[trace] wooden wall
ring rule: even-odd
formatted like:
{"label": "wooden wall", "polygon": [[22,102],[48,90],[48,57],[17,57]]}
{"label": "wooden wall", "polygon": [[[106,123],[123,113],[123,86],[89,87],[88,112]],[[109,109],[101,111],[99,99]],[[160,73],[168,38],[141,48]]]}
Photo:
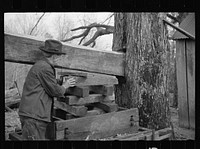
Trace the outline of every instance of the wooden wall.
{"label": "wooden wall", "polygon": [[177,40],[176,43],[176,52],[177,72],[177,76],[178,96],[178,108],[179,120],[179,124],[181,127],[190,128],[195,128],[195,41],[191,40]]}

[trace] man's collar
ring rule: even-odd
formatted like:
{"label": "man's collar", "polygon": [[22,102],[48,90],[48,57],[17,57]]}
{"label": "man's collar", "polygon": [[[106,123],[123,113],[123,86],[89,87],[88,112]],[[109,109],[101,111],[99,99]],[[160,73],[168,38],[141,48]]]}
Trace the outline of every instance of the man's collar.
{"label": "man's collar", "polygon": [[45,56],[42,60],[46,61],[53,69],[54,67],[46,57]]}

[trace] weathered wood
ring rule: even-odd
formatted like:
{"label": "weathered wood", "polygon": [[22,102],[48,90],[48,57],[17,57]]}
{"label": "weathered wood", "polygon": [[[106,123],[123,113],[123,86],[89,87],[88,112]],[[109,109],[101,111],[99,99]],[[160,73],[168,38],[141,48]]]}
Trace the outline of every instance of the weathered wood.
{"label": "weathered wood", "polygon": [[[96,49],[90,48],[83,46],[76,46],[64,43],[63,44],[63,50],[66,54],[67,55],[62,58],[61,58],[56,67],[63,66],[61,67],[71,69],[78,70],[82,70],[90,72],[94,72],[106,74],[117,75],[122,76],[124,75],[123,68],[124,54],[122,53],[110,51],[101,51]],[[44,39],[39,39],[38,37],[21,35],[17,35],[5,33],[4,35],[5,55],[5,61],[13,62],[24,63],[34,64],[35,62],[36,61],[42,57],[42,52],[38,49],[40,45],[41,46],[44,45]]]}
{"label": "weathered wood", "polygon": [[82,116],[86,115],[87,111],[87,107],[83,106],[70,106],[63,102],[60,102],[56,100],[54,102],[54,106],[62,110],[70,113],[76,116]]}
{"label": "weathered wood", "polygon": [[86,117],[79,118],[63,121],[59,121],[55,122],[56,126],[56,135],[57,133],[56,139],[63,139],[64,137],[64,129],[67,128],[71,133],[84,132],[89,132],[89,133],[91,136],[97,133],[107,132],[108,133],[114,131],[118,129],[124,129],[129,127],[130,125],[130,118],[132,114],[135,122],[135,124],[133,127],[134,129],[138,129],[138,123],[139,119],[138,114],[138,109],[134,108],[135,109],[131,109],[117,112],[113,112],[105,114],[98,115]]}
{"label": "weathered wood", "polygon": [[80,87],[74,86],[76,87],[72,87],[68,88],[65,94],[66,95],[74,95],[80,97],[88,97],[89,95],[89,87],[85,86],[78,86]]}
{"label": "weathered wood", "polygon": [[179,111],[178,109],[179,120],[179,124],[181,127],[185,127],[188,128],[189,126],[188,108],[187,95],[187,90],[186,73],[186,65],[185,48],[185,43],[182,41],[177,41],[176,44],[177,49],[176,50],[176,55],[177,73],[177,78],[178,96],[178,105]]}
{"label": "weathered wood", "polygon": [[23,140],[21,134],[23,132],[19,132],[17,133],[10,133],[9,135],[9,139],[13,141],[19,141]]}
{"label": "weathered wood", "polygon": [[73,76],[80,77],[87,78],[87,73],[79,72],[73,72],[66,71],[62,72],[58,72],[57,74],[63,76]]}
{"label": "weathered wood", "polygon": [[98,85],[96,86],[90,86],[90,92],[93,93],[100,94],[104,95],[109,96],[113,95],[114,91],[114,87],[111,85]]}
{"label": "weathered wood", "polygon": [[91,103],[93,104],[89,104],[95,107],[99,108],[105,111],[106,112],[111,112],[118,111],[118,105],[115,103]]}
{"label": "weathered wood", "polygon": [[195,128],[195,42],[191,40],[187,40],[186,43],[187,59],[187,71],[188,87],[188,95],[189,111],[189,116],[190,128],[196,129]]}
{"label": "weathered wood", "polygon": [[8,112],[13,112],[15,110],[13,110],[7,106],[5,104],[5,110],[10,111]]}
{"label": "weathered wood", "polygon": [[89,110],[85,116],[92,116],[101,114],[102,113],[98,110],[90,110],[90,112]]}
{"label": "weathered wood", "polygon": [[5,100],[5,105],[9,107],[16,104],[19,104],[21,100],[21,98],[17,98],[17,99],[14,98],[10,100]]}
{"label": "weathered wood", "polygon": [[15,89],[5,90],[5,98],[13,97],[14,96],[18,95],[18,91],[17,88],[13,88]]}
{"label": "weathered wood", "polygon": [[60,75],[63,75],[67,73],[75,74],[71,76],[76,76],[76,82],[77,80],[76,86],[80,86],[97,85],[111,85],[118,84],[118,79],[114,76],[101,74],[95,73],[87,73],[87,78],[85,77],[79,77],[76,75],[81,74],[85,72],[83,72],[72,70],[66,70],[68,71],[62,70],[63,71],[59,70],[58,71],[57,73],[59,78]]}
{"label": "weathered wood", "polygon": [[105,98],[107,97],[100,95],[102,94],[93,94],[89,95],[90,96],[84,98],[80,98],[76,96],[67,96],[66,103],[69,105],[83,105],[87,104],[92,103],[100,102],[104,100],[104,98]]}

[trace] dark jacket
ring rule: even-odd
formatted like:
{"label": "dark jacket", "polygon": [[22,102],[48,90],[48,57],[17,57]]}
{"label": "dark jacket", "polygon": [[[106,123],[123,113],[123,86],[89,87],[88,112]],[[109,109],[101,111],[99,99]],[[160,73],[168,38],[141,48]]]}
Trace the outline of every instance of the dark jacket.
{"label": "dark jacket", "polygon": [[57,81],[55,75],[55,70],[54,68],[46,58],[43,59],[35,63],[33,67],[30,70],[25,81],[23,89],[22,97],[19,108],[19,115],[24,116],[30,117],[36,119],[48,122],[51,122],[51,115],[52,109],[53,97],[63,97],[65,92],[65,88],[57,84]]}

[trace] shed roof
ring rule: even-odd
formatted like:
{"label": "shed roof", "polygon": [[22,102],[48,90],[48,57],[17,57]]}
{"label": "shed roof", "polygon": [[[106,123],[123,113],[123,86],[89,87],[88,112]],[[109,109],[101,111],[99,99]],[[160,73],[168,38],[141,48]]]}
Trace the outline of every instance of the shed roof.
{"label": "shed roof", "polygon": [[[181,23],[179,27],[186,31],[195,37],[195,15],[194,13],[190,13]],[[173,36],[173,39],[187,39],[190,38],[184,35],[178,31],[176,31]]]}

